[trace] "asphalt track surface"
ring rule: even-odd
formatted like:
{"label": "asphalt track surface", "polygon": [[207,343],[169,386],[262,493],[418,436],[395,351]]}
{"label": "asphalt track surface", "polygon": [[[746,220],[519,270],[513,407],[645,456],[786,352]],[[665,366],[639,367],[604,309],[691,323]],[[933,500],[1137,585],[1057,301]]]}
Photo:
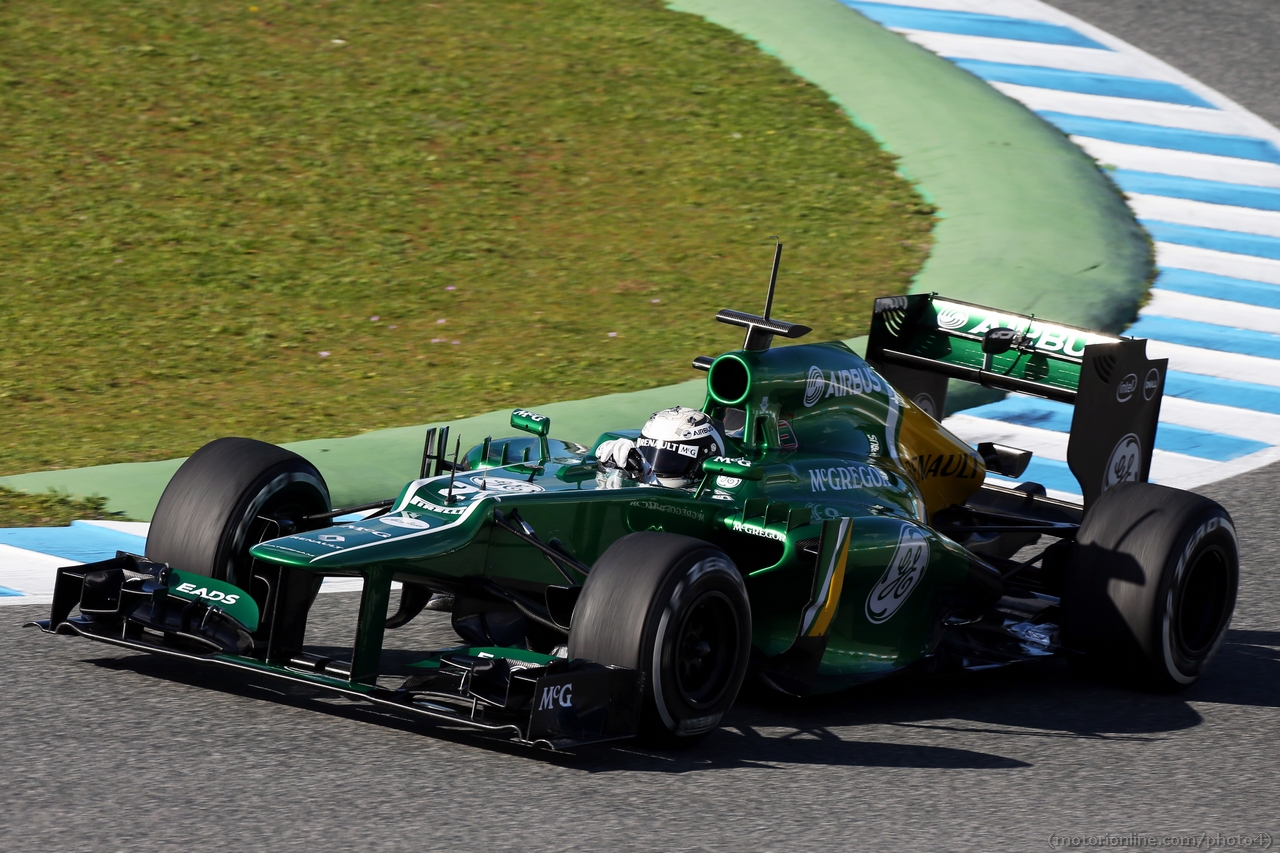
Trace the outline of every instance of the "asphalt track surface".
{"label": "asphalt track surface", "polygon": [[1270,0],[1068,0],[1057,0],[1049,4],[1104,30],[1161,59],[1220,92],[1280,128],[1280,63],[1276,63],[1276,48],[1280,43],[1280,3]]}
{"label": "asphalt track surface", "polygon": [[[1274,764],[1280,735],[1280,579],[1275,572],[1280,506],[1268,499],[1280,472],[1272,467],[1204,490],[1230,508],[1240,528],[1244,561],[1240,600],[1227,642],[1207,677],[1180,695],[1151,695],[1081,681],[1061,662],[930,679],[903,680],[808,702],[749,694],[710,738],[686,753],[649,753],[631,748],[600,747],[572,756],[553,756],[391,716],[303,688],[289,688],[18,627],[19,620],[47,615],[42,607],[5,607],[0,634],[6,657],[0,724],[6,782],[0,794],[0,848],[28,850],[34,839],[59,850],[620,850],[1047,850],[1050,833],[1279,834],[1280,785]],[[320,597],[308,641],[338,645],[351,635],[356,596],[335,594]],[[429,614],[391,637],[397,648],[426,649],[452,640],[446,620]]]}
{"label": "asphalt track surface", "polygon": [[[21,621],[46,615],[44,607],[9,607],[0,612],[4,686],[0,693],[0,851],[45,847],[62,850],[637,850],[1048,850],[1050,834],[1193,836],[1207,849],[1217,836],[1280,835],[1280,614],[1279,465],[1200,489],[1229,508],[1237,523],[1243,558],[1240,598],[1227,642],[1205,679],[1179,695],[1150,695],[1081,681],[1059,662],[937,679],[899,681],[808,702],[747,695],[710,739],[686,753],[648,753],[628,748],[599,748],[574,756],[549,756],[398,718],[303,689],[285,688],[17,627]],[[1267,2],[1123,4],[1066,1],[1056,5],[1180,67],[1269,119],[1280,121],[1280,87],[1261,47],[1275,44],[1280,12]],[[322,596],[308,638],[319,644],[342,644],[353,626],[354,595]],[[452,640],[446,624],[430,614],[392,636],[398,647],[424,649]]]}

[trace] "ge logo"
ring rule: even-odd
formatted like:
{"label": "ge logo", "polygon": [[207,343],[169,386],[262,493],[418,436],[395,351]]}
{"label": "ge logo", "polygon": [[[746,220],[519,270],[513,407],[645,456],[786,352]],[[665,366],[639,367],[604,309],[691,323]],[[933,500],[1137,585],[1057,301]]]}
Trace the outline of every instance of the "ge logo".
{"label": "ge logo", "polygon": [[804,398],[804,403],[805,407],[811,407],[816,404],[821,397],[825,386],[825,378],[821,369],[812,365],[808,373]]}
{"label": "ge logo", "polygon": [[909,525],[902,525],[897,547],[884,573],[867,598],[865,612],[868,621],[874,624],[880,624],[890,619],[903,604],[922,578],[930,560],[930,545],[923,533]]}
{"label": "ge logo", "polygon": [[1104,491],[1122,482],[1138,480],[1141,451],[1141,446],[1138,437],[1132,433],[1125,436],[1117,443],[1110,456],[1104,476],[1103,487]]}

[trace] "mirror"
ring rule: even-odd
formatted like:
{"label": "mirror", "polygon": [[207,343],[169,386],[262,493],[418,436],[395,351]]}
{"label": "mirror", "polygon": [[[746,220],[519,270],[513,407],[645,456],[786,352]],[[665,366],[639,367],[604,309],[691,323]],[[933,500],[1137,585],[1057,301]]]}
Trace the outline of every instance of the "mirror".
{"label": "mirror", "polygon": [[1020,477],[1026,470],[1033,456],[1034,452],[989,442],[982,442],[977,445],[978,452],[981,456],[988,471],[1011,478]]}
{"label": "mirror", "polygon": [[1004,353],[1011,349],[1020,336],[1016,329],[1001,327],[993,327],[985,333],[982,340],[982,351],[988,355],[995,355]]}

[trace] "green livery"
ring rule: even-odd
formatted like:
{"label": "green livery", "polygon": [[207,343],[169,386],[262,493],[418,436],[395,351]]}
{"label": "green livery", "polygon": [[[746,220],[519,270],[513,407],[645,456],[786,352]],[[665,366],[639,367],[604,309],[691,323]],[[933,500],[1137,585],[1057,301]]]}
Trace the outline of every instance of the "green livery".
{"label": "green livery", "polygon": [[[446,432],[427,434],[421,469],[396,497],[365,507],[331,509],[322,476],[301,456],[249,439],[220,439],[195,453],[175,475],[157,509],[145,555],[61,569],[48,630],[270,674],[529,743],[559,748],[638,735],[663,745],[698,738],[716,728],[748,674],[790,695],[830,692],[907,669],[985,668],[1065,653],[1163,685],[1191,683],[1216,652],[1234,604],[1237,558],[1230,518],[1211,502],[1145,483],[1166,364],[1145,359],[1144,345],[931,296],[877,299],[867,360],[839,342],[772,346],[774,337],[799,338],[809,329],[769,317],[780,246],[763,316],[723,310],[716,319],[747,329],[742,349],[693,361],[708,376],[703,415],[719,446],[684,487],[624,476],[595,455],[602,443],[643,439],[636,425],[621,424],[588,447],[556,439],[550,418],[521,408],[510,418],[517,435],[450,451]],[[936,421],[948,376],[1077,403],[1068,458],[1086,493],[1084,506],[1050,498],[1039,484],[997,485],[986,474],[1018,478],[1031,454],[991,443],[970,447]],[[308,652],[305,619],[323,577],[359,578],[363,588],[349,661]],[[428,609],[447,612],[462,643],[395,671],[382,658],[383,637]],[[1111,573],[1147,571],[1141,594],[1113,600]],[[1109,531],[1132,514],[1133,541],[1151,539],[1135,557]]]}
{"label": "green livery", "polygon": [[258,605],[251,595],[228,583],[213,578],[191,575],[175,570],[168,574],[168,594],[191,601],[211,604],[219,608],[251,632],[258,629],[260,617]]}

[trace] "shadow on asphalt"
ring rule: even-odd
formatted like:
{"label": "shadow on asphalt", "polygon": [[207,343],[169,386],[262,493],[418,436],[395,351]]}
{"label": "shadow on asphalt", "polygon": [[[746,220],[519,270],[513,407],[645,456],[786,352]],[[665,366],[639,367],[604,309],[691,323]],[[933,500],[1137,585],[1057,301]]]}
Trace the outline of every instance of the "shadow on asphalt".
{"label": "shadow on asphalt", "polygon": [[[1019,748],[1019,760],[946,742],[961,739],[971,748],[975,735],[997,735],[997,744],[1047,742],[1051,739],[1157,741],[1203,722],[1193,702],[1280,708],[1280,632],[1232,630],[1205,678],[1176,695],[1147,693],[1090,682],[1077,677],[1063,661],[1053,659],[996,670],[927,677],[895,677],[833,695],[795,699],[749,684],[716,733],[684,751],[649,751],[626,744],[597,746],[570,754],[536,751],[462,729],[413,718],[305,686],[148,655],[99,656],[90,662],[103,667],[364,722],[482,749],[543,761],[587,773],[630,771],[684,773],[758,766],[816,765],[874,767],[1014,769],[1034,765],[1034,749]],[[419,658],[423,649],[444,648],[458,642],[445,614],[425,614],[412,624],[387,634],[386,662],[406,663]],[[320,596],[307,634],[308,646],[340,652],[355,626],[347,595]]]}
{"label": "shadow on asphalt", "polygon": [[[358,721],[461,745],[554,764],[570,771],[600,773],[621,770],[674,773],[703,772],[753,766],[823,766],[1012,769],[1035,765],[1035,744],[1056,739],[1158,741],[1202,723],[1196,703],[1280,708],[1280,631],[1231,630],[1214,664],[1203,679],[1185,692],[1161,695],[1123,689],[1082,680],[1061,661],[1050,660],[998,670],[929,677],[896,677],[834,695],[795,699],[758,688],[747,688],[716,733],[686,751],[648,751],[625,744],[587,748],[575,754],[556,754],[528,749],[461,729],[407,717],[300,685],[141,654],[109,652],[99,646],[83,646],[66,661],[88,661],[101,667]],[[405,662],[424,649],[447,647],[457,642],[445,614],[425,614],[412,624],[388,634],[387,656]],[[353,621],[342,617],[344,595],[320,596],[316,631],[308,630],[308,645],[337,647],[352,633]],[[995,735],[992,745],[1017,754],[1017,759],[971,748],[984,735]],[[20,646],[31,648],[48,640],[22,631]],[[84,641],[59,638],[73,645]]]}
{"label": "shadow on asphalt", "polygon": [[[1280,632],[1232,631],[1208,675],[1188,691],[1176,694],[1142,693],[1081,680],[1060,660],[998,670],[931,677],[902,677],[827,696],[796,699],[749,687],[716,733],[687,751],[649,751],[626,744],[588,748],[570,755],[536,751],[447,726],[411,719],[307,687],[144,655],[92,659],[101,667],[287,705],[516,756],[548,761],[569,770],[593,773],[627,771],[671,773],[704,772],[742,767],[801,765],[960,769],[1011,769],[1032,766],[1027,761],[945,744],[946,738],[986,733],[1004,738],[1157,741],[1200,724],[1201,718],[1190,702],[1280,707]],[[869,737],[856,737],[863,728]]]}
{"label": "shadow on asphalt", "polygon": [[[761,711],[748,707],[733,710],[722,729],[691,749],[666,751],[648,750],[626,744],[589,747],[575,753],[554,753],[516,745],[464,729],[401,716],[392,711],[340,697],[303,685],[285,684],[271,679],[145,655],[131,655],[123,657],[97,658],[85,661],[103,668],[225,693],[255,700],[274,702],[320,713],[513,755],[551,762],[571,770],[602,772],[622,770],[681,773],[738,767],[804,764],[861,767],[977,768],[1006,769],[1030,766],[1022,761],[976,751],[943,746],[852,740],[838,736],[822,723],[788,726],[786,707]],[[821,715],[833,726],[850,726],[850,721],[837,703]],[[796,708],[804,708],[807,700],[783,700]],[[746,718],[762,714],[763,724],[755,725]]]}
{"label": "shadow on asphalt", "polygon": [[1185,700],[1258,707],[1280,707],[1280,631],[1263,631],[1229,630],[1223,646],[1206,676],[1180,696]]}

